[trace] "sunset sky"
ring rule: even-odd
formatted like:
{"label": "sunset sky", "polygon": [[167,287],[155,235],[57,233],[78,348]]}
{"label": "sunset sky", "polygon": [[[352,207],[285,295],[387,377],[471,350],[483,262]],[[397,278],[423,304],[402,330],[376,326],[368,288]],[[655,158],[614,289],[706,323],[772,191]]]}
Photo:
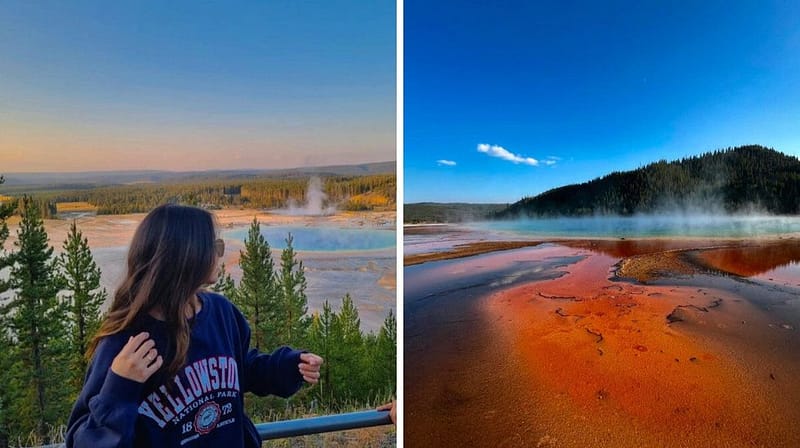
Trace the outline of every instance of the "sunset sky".
{"label": "sunset sky", "polygon": [[734,2],[712,0],[672,2],[627,0],[603,1],[440,1],[408,0],[404,2],[405,201],[512,202],[562,185],[584,182],[613,171],[628,170],[662,159],[671,160],[731,146],[762,144],[791,155],[800,155],[800,2],[779,0]]}
{"label": "sunset sky", "polygon": [[0,12],[0,173],[138,169],[191,170],[251,168],[279,168],[395,160],[395,3],[337,0],[321,2],[179,2],[21,1],[4,2]]}

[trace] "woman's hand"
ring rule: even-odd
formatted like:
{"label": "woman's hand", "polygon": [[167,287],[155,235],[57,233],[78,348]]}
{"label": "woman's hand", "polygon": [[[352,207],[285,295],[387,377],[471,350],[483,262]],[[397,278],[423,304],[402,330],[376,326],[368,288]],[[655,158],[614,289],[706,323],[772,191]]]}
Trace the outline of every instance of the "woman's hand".
{"label": "woman's hand", "polygon": [[391,403],[385,404],[377,408],[378,411],[389,411],[389,415],[392,422],[392,423],[396,425],[396,400],[393,399]]}
{"label": "woman's hand", "polygon": [[324,361],[320,356],[310,353],[301,353],[300,358],[301,362],[298,366],[299,370],[305,381],[311,384],[317,384],[320,377],[320,368]]}
{"label": "woman's hand", "polygon": [[160,368],[163,362],[162,356],[159,355],[155,347],[155,342],[149,338],[149,333],[143,332],[130,338],[126,344],[112,362],[111,369],[114,373],[120,376],[143,384],[148,378]]}

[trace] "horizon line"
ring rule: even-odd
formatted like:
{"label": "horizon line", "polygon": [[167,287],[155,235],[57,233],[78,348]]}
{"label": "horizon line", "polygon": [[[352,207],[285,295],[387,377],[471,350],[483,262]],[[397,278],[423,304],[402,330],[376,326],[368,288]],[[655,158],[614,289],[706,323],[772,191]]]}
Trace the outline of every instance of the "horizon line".
{"label": "horizon line", "polygon": [[278,171],[305,169],[315,169],[344,167],[390,163],[397,163],[396,159],[394,160],[388,160],[369,162],[361,162],[321,165],[295,166],[280,168],[226,168],[191,170],[145,169],[121,169],[99,170],[77,171],[17,171],[0,173],[4,177],[11,175],[21,175],[44,174],[56,175],[59,174],[100,174],[123,173],[171,173],[175,174],[190,173],[236,172],[255,172]]}

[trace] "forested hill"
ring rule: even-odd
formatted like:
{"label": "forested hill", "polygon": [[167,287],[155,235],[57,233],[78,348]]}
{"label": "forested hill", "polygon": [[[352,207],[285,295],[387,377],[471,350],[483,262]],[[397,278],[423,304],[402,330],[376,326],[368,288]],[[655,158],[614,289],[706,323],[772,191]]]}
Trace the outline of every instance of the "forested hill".
{"label": "forested hill", "polygon": [[504,210],[509,204],[442,203],[438,203],[429,202],[425,203],[416,203],[404,204],[404,224],[432,223],[453,223],[488,219],[498,212]]}
{"label": "forested hill", "polygon": [[611,214],[626,215],[641,213],[660,213],[677,211],[700,212],[735,212],[755,210],[775,214],[796,214],[800,212],[800,160],[769,148],[754,145],[725,149],[670,162],[663,160],[632,171],[616,172],[588,182],[560,187],[532,197],[526,197],[496,214],[497,219],[530,216],[578,216]]}

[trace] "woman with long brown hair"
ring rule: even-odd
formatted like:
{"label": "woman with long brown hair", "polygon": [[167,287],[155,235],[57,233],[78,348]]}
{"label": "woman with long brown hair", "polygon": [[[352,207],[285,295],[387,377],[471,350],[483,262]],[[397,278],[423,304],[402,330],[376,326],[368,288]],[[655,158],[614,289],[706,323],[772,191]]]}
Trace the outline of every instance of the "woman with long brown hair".
{"label": "woman with long brown hair", "polygon": [[218,260],[224,253],[224,242],[216,237],[216,228],[212,214],[198,208],[167,204],[152,210],[137,228],[129,250],[127,275],[116,292],[108,313],[86,355],[92,357],[84,386],[70,416],[66,441],[67,447],[195,447],[199,446],[258,447],[261,442],[253,424],[244,413],[242,393],[250,391],[258,395],[272,394],[287,397],[298,390],[304,382],[317,383],[322,358],[283,346],[269,355],[250,349],[250,329],[243,315],[225,297],[204,290],[202,286],[216,282]]}

